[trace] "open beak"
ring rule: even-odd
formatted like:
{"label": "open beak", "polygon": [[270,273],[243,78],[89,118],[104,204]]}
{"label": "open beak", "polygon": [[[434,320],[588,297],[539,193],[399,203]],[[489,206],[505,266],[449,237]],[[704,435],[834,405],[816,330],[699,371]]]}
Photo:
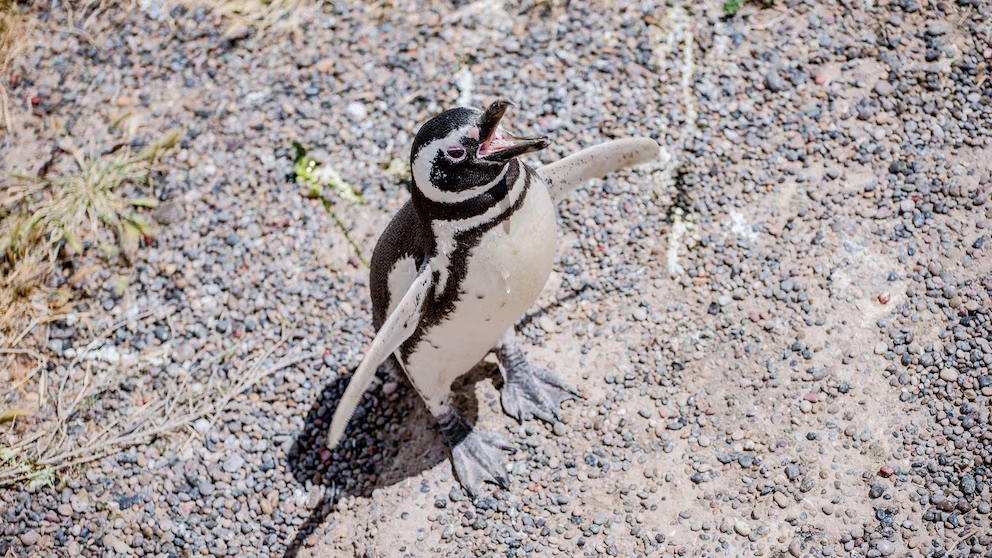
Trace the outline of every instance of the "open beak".
{"label": "open beak", "polygon": [[478,123],[482,140],[477,152],[477,158],[482,160],[501,163],[529,152],[537,151],[545,148],[550,144],[546,138],[518,138],[501,129],[499,124],[508,107],[514,104],[507,100],[499,100],[492,103],[480,117]]}

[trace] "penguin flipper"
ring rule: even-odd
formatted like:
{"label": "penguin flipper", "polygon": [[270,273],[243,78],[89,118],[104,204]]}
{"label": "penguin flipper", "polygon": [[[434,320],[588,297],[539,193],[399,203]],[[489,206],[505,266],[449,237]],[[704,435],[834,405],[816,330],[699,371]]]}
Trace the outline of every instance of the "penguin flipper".
{"label": "penguin flipper", "polygon": [[612,172],[625,168],[646,163],[659,158],[662,150],[656,141],[646,137],[638,137],[613,140],[587,148],[548,165],[541,167],[536,171],[547,185],[554,201],[559,202],[570,193],[588,180],[600,178]]}
{"label": "penguin flipper", "polygon": [[433,284],[433,269],[426,262],[420,272],[394,310],[385,320],[352,378],[334,413],[326,442],[327,447],[333,449],[340,441],[347,425],[362,397],[372,381],[378,366],[397,350],[415,331],[418,325],[423,305]]}

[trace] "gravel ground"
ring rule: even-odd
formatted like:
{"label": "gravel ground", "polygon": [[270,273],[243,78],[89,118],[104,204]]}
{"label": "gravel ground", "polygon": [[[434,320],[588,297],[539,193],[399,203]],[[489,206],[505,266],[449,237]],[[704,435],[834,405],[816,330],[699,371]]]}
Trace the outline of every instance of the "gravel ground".
{"label": "gravel ground", "polygon": [[[162,229],[131,266],[105,266],[79,286],[89,298],[71,318],[40,333],[56,379],[90,342],[82,321],[98,331],[125,318],[100,350],[145,361],[140,374],[125,375],[71,425],[78,432],[98,430],[103,415],[138,405],[180,371],[236,345],[241,356],[272,348],[271,372],[212,422],[148,441],[61,476],[56,487],[10,486],[0,489],[0,555],[601,556],[992,556],[992,423],[992,241],[992,5],[978,0],[787,2],[723,17],[722,4],[541,2],[407,3],[366,7],[339,1],[303,18],[293,33],[243,31],[225,37],[225,23],[205,10],[163,9],[153,0],[89,19],[34,8],[60,30],[21,59],[10,93],[19,121],[0,154],[10,171],[33,173],[66,134],[77,145],[104,145],[112,139],[109,124],[128,111],[136,117],[135,146],[177,125],[186,130],[174,159],[148,192],[164,201],[152,214]],[[673,176],[660,166],[622,173],[587,187],[560,206],[559,258],[543,297],[519,327],[532,358],[581,390],[583,399],[565,404],[562,424],[516,423],[500,412],[495,365],[485,361],[457,391],[468,416],[515,443],[511,487],[471,502],[459,488],[433,421],[405,379],[385,370],[335,453],[320,446],[335,404],[372,334],[366,269],[330,214],[285,177],[292,172],[291,141],[299,141],[364,193],[366,205],[330,204],[366,256],[389,218],[407,198],[407,184],[386,169],[406,156],[418,124],[462,99],[479,107],[499,96],[519,103],[507,119],[527,134],[548,134],[554,142],[535,165],[611,137],[649,134],[672,152],[680,168]],[[215,373],[230,378],[239,370],[226,362]],[[273,363],[294,355],[296,363],[276,370]]]}

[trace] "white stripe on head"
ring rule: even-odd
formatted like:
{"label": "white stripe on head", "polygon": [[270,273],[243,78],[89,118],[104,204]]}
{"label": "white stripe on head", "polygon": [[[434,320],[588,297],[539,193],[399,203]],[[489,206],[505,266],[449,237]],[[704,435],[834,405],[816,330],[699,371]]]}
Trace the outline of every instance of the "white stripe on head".
{"label": "white stripe on head", "polygon": [[436,187],[431,180],[434,159],[438,154],[447,152],[448,148],[461,144],[461,138],[468,136],[478,136],[478,128],[474,125],[457,128],[444,137],[433,141],[423,146],[414,156],[412,170],[415,186],[426,198],[437,203],[451,204],[465,201],[473,198],[487,191],[497,184],[505,175],[507,166],[504,166],[499,175],[492,181],[486,184],[455,192],[444,191]]}

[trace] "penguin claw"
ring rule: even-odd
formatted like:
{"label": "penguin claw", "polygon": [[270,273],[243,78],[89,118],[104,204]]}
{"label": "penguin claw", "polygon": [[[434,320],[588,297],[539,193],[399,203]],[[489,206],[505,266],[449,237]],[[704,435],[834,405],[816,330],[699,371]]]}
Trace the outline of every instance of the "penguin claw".
{"label": "penguin claw", "polygon": [[473,429],[465,438],[451,448],[452,460],[453,467],[464,489],[474,498],[480,494],[484,482],[490,482],[496,484],[505,489],[509,487],[503,452],[513,452],[513,447],[501,437],[490,432]]}
{"label": "penguin claw", "polygon": [[566,383],[546,370],[528,365],[529,371],[515,370],[508,375],[501,394],[501,401],[505,412],[520,422],[535,417],[549,423],[560,421],[559,406],[564,401],[577,398],[579,394]]}

